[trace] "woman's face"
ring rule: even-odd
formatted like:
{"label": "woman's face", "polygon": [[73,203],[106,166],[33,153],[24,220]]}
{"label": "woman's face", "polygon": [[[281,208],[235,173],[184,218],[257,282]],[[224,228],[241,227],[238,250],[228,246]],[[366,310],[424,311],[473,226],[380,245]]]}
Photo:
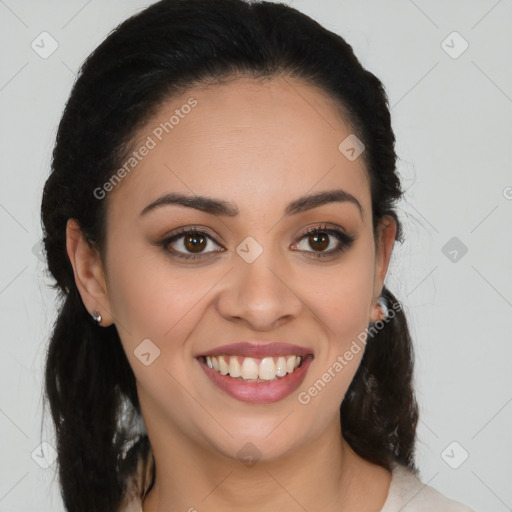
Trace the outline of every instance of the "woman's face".
{"label": "woman's face", "polygon": [[[312,441],[339,421],[339,407],[364,353],[361,336],[370,321],[379,319],[375,301],[382,288],[395,233],[394,222],[383,231],[383,246],[377,252],[373,234],[370,190],[362,158],[349,138],[353,131],[338,115],[333,102],[319,90],[291,79],[277,78],[263,82],[245,78],[218,85],[196,87],[166,103],[138,135],[134,160],[127,160],[121,179],[108,194],[107,241],[104,264],[107,295],[96,298],[105,321],[115,323],[136,378],[143,415],[150,437],[182,445],[189,444],[234,458],[249,441],[261,457],[271,459]],[[225,362],[233,376],[243,371],[247,380],[257,378],[264,381],[250,383],[210,368],[204,354],[226,355]],[[201,204],[172,202],[170,193],[185,198],[202,197]],[[261,352],[245,352],[243,346],[217,348],[245,342],[258,345]],[[334,191],[330,201],[308,201],[303,198]],[[304,355],[303,365],[293,371],[293,355]],[[279,347],[273,343],[287,343],[296,347]],[[316,227],[320,232],[306,234]]]}

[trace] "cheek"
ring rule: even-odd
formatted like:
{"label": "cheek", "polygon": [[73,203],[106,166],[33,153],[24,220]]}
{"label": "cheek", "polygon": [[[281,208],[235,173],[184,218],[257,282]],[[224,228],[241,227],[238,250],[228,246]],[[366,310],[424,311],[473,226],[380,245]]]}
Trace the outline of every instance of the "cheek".
{"label": "cheek", "polygon": [[[109,266],[109,296],[111,310],[121,338],[126,349],[131,352],[144,340],[149,339],[161,349],[161,356],[183,350],[184,344],[178,340],[185,340],[197,321],[197,313],[207,290],[211,288],[218,279],[218,272],[205,270],[197,271],[175,267],[174,271],[164,258],[144,255],[139,256],[133,251],[126,251],[123,258],[121,249],[117,255],[112,254],[112,261],[120,262]],[[174,340],[171,345],[168,340]]]}
{"label": "cheek", "polygon": [[[112,307],[116,316],[117,327],[125,353],[137,381],[139,397],[144,405],[155,403],[164,423],[170,422],[185,431],[192,428],[187,423],[188,415],[183,415],[182,411],[192,408],[194,404],[185,390],[190,389],[190,376],[188,372],[192,348],[188,340],[198,323],[198,315],[202,314],[205,293],[218,279],[191,272],[173,273],[139,261],[135,273],[127,260],[112,273],[112,288],[115,292],[112,297]],[[202,416],[198,415],[194,424],[201,424]],[[203,428],[208,428],[207,419],[204,420]]]}
{"label": "cheek", "polygon": [[315,294],[309,294],[309,303],[315,305],[314,313],[321,322],[327,343],[315,358],[314,371],[310,372],[301,389],[302,395],[298,395],[298,402],[304,405],[313,404],[318,414],[328,417],[339,407],[360,364],[365,348],[365,334],[368,327],[370,307],[373,289],[373,267],[374,263],[372,239],[359,245],[358,251],[354,250],[346,260],[344,265],[340,265],[335,271],[329,273],[328,285],[318,286]]}
{"label": "cheek", "polygon": [[345,345],[353,336],[357,337],[360,331],[368,326],[369,316],[374,283],[374,258],[371,241],[361,240],[357,248],[347,254],[343,263],[326,273],[324,284],[316,287],[316,291],[311,298],[311,303],[316,305],[320,316],[324,322],[327,336],[333,341],[332,345],[338,350],[343,350]]}

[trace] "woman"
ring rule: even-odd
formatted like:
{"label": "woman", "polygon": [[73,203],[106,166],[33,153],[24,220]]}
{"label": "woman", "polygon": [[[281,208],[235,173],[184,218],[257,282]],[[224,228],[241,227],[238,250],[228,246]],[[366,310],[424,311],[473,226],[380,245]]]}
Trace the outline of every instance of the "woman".
{"label": "woman", "polygon": [[395,241],[402,241],[401,225],[393,207],[401,195],[386,95],[380,81],[360,65],[348,43],[304,15],[286,5],[238,0],[162,0],[122,24],[87,59],[75,84],[59,126],[51,174],[44,188],[42,215],[49,268],[64,298],[51,340],[46,367],[46,391],[57,433],[60,480],[65,507],[71,511],[280,510],[469,511],[419,481],[413,457],[418,410],[412,387],[413,359],[410,335],[400,301],[383,285]]}

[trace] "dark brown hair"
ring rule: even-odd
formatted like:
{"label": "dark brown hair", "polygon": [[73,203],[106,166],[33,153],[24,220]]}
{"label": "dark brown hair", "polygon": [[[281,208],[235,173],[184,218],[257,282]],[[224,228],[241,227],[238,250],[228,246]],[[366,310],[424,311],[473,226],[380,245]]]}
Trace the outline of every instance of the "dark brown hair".
{"label": "dark brown hair", "polygon": [[[105,201],[98,200],[93,191],[104,184],[120,166],[137,131],[158,109],[163,101],[195,84],[222,80],[231,76],[270,77],[280,75],[298,78],[324,90],[337,102],[360,140],[365,144],[364,161],[370,181],[374,234],[383,216],[391,215],[398,224],[396,240],[402,242],[402,229],[393,205],[403,195],[396,169],[396,157],[387,96],[379,79],[364,69],[345,40],[289,6],[267,2],[248,2],[244,0],[161,0],[123,23],[84,61],[59,124],[50,175],[43,190],[42,211],[44,243],[49,269],[54,278],[62,301],[50,341],[45,370],[45,389],[56,431],[59,475],[63,500],[68,512],[111,512],[120,509],[130,491],[141,495],[150,489],[154,478],[154,463],[150,443],[142,425],[134,375],[122,347],[115,325],[104,328],[93,324],[75,284],[73,271],[66,252],[66,225],[68,218],[76,219],[90,243],[102,251],[105,240]],[[360,365],[340,409],[343,436],[359,455],[390,470],[395,462],[416,470],[413,457],[418,410],[412,387],[413,353],[406,318],[394,295],[384,287],[383,296],[396,314],[370,338]],[[126,486],[136,471],[146,476],[131,489]]]}

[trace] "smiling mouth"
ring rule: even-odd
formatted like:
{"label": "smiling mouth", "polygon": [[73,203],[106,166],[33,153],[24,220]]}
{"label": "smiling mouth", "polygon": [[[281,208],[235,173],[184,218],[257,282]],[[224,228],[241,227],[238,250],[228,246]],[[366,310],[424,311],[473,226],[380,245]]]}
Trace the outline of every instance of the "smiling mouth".
{"label": "smiling mouth", "polygon": [[238,381],[251,383],[275,381],[286,377],[286,375],[294,373],[304,362],[307,358],[313,358],[312,354],[302,356],[291,354],[282,356],[258,358],[230,355],[202,356],[199,357],[209,368],[222,375],[226,375]]}

